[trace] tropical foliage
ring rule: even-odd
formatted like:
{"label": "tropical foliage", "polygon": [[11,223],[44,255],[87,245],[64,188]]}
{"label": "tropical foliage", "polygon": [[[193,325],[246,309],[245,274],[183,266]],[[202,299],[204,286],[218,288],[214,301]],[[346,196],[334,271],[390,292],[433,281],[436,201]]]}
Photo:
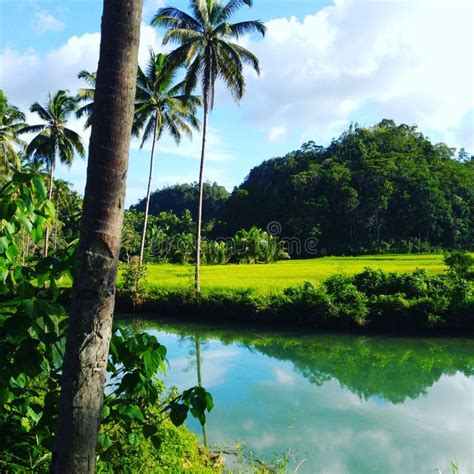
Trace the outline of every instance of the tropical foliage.
{"label": "tropical foliage", "polygon": [[[439,248],[472,248],[474,241],[474,160],[466,158],[460,161],[452,149],[443,144],[434,145],[417,128],[385,120],[371,128],[352,126],[326,148],[311,142],[284,157],[266,161],[252,170],[246,179],[232,194],[228,201],[227,228],[228,233],[253,225],[265,228],[269,222],[278,221],[281,226],[281,236],[294,237],[304,240],[311,236],[318,239],[318,249],[331,254],[346,254],[404,252],[424,252]],[[311,255],[303,252],[300,256]]]}
{"label": "tropical foliage", "polygon": [[[210,289],[197,296],[186,288],[169,288],[149,285],[147,296],[143,303],[135,307],[135,311],[156,314],[164,314],[172,316],[186,316],[201,321],[231,322],[236,321],[263,325],[346,331],[379,331],[406,334],[456,334],[466,336],[474,335],[474,282],[451,274],[431,276],[422,268],[410,274],[389,273],[368,268],[363,272],[353,275],[336,274],[325,280],[320,286],[309,282],[286,288],[283,292],[258,294],[250,289],[225,289],[225,285]],[[126,292],[120,291],[119,306],[124,311],[131,309],[131,301]]]}
{"label": "tropical foliage", "polygon": [[199,129],[199,122],[195,114],[197,109],[202,103],[200,97],[189,95],[184,95],[185,84],[183,82],[175,84],[177,66],[172,64],[164,54],[156,54],[150,49],[150,56],[146,73],[138,66],[137,86],[134,123],[132,131],[136,136],[142,133],[141,148],[148,140],[152,140],[144,220],[139,258],[140,266],[143,262],[153,173],[155,145],[165,131],[169,133],[177,144],[179,144],[183,134],[192,137],[192,129]]}
{"label": "tropical foliage", "polygon": [[19,110],[16,106],[9,104],[7,99],[2,90],[0,88],[0,172],[0,183],[6,175],[10,174],[13,170],[21,168],[21,161],[17,150],[23,148],[25,144],[19,137],[18,132],[26,126],[24,113]]}
{"label": "tropical foliage", "polygon": [[[201,257],[204,264],[209,265],[214,265],[230,263],[270,263],[280,259],[289,258],[284,244],[279,238],[253,226],[249,231],[242,229],[231,238],[219,239],[204,239],[201,249]],[[157,216],[150,216],[145,249],[145,261],[149,263],[153,262],[162,263],[189,263],[194,262],[195,236],[195,223],[192,218],[190,211],[185,210],[181,217],[171,212],[162,212]],[[140,244],[140,233],[145,217],[143,213],[134,210],[126,212],[124,226],[122,232],[122,249],[121,260],[128,263],[133,256],[137,255]],[[208,225],[209,233],[213,232],[212,227]]]}
{"label": "tropical foliage", "polygon": [[[172,212],[177,215],[182,215],[185,210],[190,211],[193,219],[197,220],[198,197],[199,191],[198,182],[190,184],[184,183],[164,187],[155,191],[151,194],[150,205],[150,213],[156,216],[164,211],[168,212]],[[205,182],[203,190],[203,225],[206,229],[206,223],[210,223],[213,227],[224,219],[226,211],[226,204],[229,194],[225,187],[215,182]],[[144,213],[146,201],[143,199],[136,204],[130,207]],[[204,235],[207,235],[204,228]]]}
{"label": "tropical foliage", "polygon": [[[50,466],[52,443],[58,420],[59,391],[80,372],[63,360],[81,353],[88,330],[98,344],[87,354],[88,360],[101,360],[108,379],[105,389],[92,364],[81,364],[82,379],[94,378],[97,416],[104,398],[97,450],[98,472],[154,470],[185,471],[190,457],[197,472],[212,472],[214,468],[187,429],[179,429],[190,412],[203,426],[213,403],[211,395],[201,386],[200,359],[198,355],[198,385],[182,392],[167,391],[161,380],[166,368],[166,350],[153,335],[122,325],[115,326],[107,355],[112,318],[99,330],[97,305],[113,312],[124,188],[130,131],[140,138],[140,147],[151,141],[147,196],[126,213],[121,238],[118,309],[231,320],[331,330],[474,335],[474,257],[463,250],[474,250],[474,159],[443,144],[434,144],[415,127],[384,120],[370,128],[353,125],[325,148],[311,141],[283,157],[265,161],[254,169],[230,195],[224,187],[204,181],[208,120],[214,105],[216,82],[221,79],[237,103],[245,93],[244,66],[260,73],[259,59],[238,42],[246,34],[266,34],[261,21],[230,21],[242,6],[252,6],[252,0],[190,0],[190,14],[170,6],[159,9],[151,23],[166,30],[163,43],[178,46],[167,55],[151,51],[146,69],[138,68],[134,98],[135,66],[127,61],[116,61],[120,89],[128,91],[128,104],[112,127],[98,115],[103,101],[97,100],[94,125],[100,132],[92,135],[92,184],[87,188],[86,209],[79,255],[84,279],[75,277],[72,300],[70,286],[84,201],[65,181],[54,177],[58,161],[70,167],[75,157],[86,155],[80,135],[67,126],[71,117],[86,118],[86,129],[92,122],[97,74],[82,70],[78,76],[88,84],[74,96],[64,89],[48,95],[46,103],[34,102],[29,109],[43,121],[34,125],[25,124],[25,115],[0,92],[0,433],[0,472],[46,472]],[[413,264],[404,273],[367,268],[327,275],[311,267],[308,280],[291,285],[291,267],[284,262],[271,266],[273,281],[258,264],[308,256],[403,252],[429,252],[441,250],[432,273]],[[177,143],[200,128],[197,112],[203,106],[202,142],[198,183],[170,186],[151,193],[156,143],[167,132]],[[316,383],[333,373],[331,355],[326,357],[322,367],[297,352],[298,369]],[[98,222],[94,207],[98,201],[104,214],[115,205],[102,241],[89,229]],[[205,269],[222,283],[201,293],[201,265],[247,264]],[[137,53],[140,21],[139,6],[135,4],[135,41],[128,46]],[[71,330],[66,352],[66,328],[75,321],[82,330]],[[354,385],[349,372],[338,375],[341,384]],[[258,341],[253,347],[271,355],[272,347]],[[264,292],[251,287],[249,267]],[[96,424],[89,424],[85,441],[97,433]],[[195,264],[193,293],[187,266]],[[401,399],[389,388],[388,399],[397,404]],[[97,77],[109,86],[115,82],[102,73]],[[175,278],[168,287],[160,270]],[[426,386],[421,383],[408,391],[408,397]],[[108,40],[113,44],[115,29],[108,28]],[[86,384],[71,382],[71,392]],[[356,387],[361,398],[373,395]],[[72,302],[72,309],[67,316],[64,305]],[[95,440],[88,448],[94,459]],[[121,25],[112,14],[110,25]],[[103,346],[105,357],[94,357]],[[200,339],[196,336],[196,354],[200,351]],[[71,351],[71,340],[81,350]],[[396,367],[396,356],[386,357]],[[277,292],[269,282],[278,280]],[[83,299],[89,306],[88,312],[81,306]],[[180,265],[146,265],[142,262]],[[101,143],[101,132],[110,146]],[[106,118],[109,107],[101,107]]]}
{"label": "tropical foliage", "polygon": [[86,70],[81,70],[78,74],[78,78],[84,80],[89,87],[79,89],[77,95],[78,106],[75,113],[77,118],[81,118],[86,117],[86,119],[84,127],[88,129],[91,125],[91,121],[94,97],[95,91],[96,77],[96,73],[92,73]]}
{"label": "tropical foliage", "polygon": [[[77,106],[77,100],[73,97],[68,95],[67,91],[61,90],[54,95],[49,94],[48,99],[44,106],[37,102],[32,104],[30,111],[35,113],[45,122],[41,124],[24,126],[18,133],[25,134],[37,134],[26,147],[26,153],[31,160],[47,167],[49,174],[48,197],[50,201],[52,197],[56,159],[59,158],[60,162],[70,167],[76,154],[84,158],[85,152],[81,138],[78,133],[67,127],[67,122]],[[48,256],[50,228],[46,227],[44,247],[44,255]]]}
{"label": "tropical foliage", "polygon": [[[0,470],[8,472],[46,471],[51,457],[51,444],[56,422],[59,393],[59,386],[68,320],[65,309],[59,302],[65,297],[60,286],[62,279],[71,277],[75,248],[74,244],[45,258],[40,256],[21,257],[19,249],[23,231],[36,243],[41,239],[44,225],[55,218],[54,205],[49,199],[41,175],[16,172],[0,191],[0,354],[0,428],[3,434],[0,443]],[[158,459],[164,433],[169,432],[167,417],[177,426],[182,425],[189,411],[204,424],[206,411],[212,409],[212,397],[201,387],[195,387],[167,398],[157,376],[165,370],[166,348],[158,343],[155,337],[147,334],[119,329],[113,335],[108,367],[109,383],[105,390],[102,430],[99,435],[98,453],[101,466],[106,467],[116,459],[117,450],[132,450],[145,443]]]}
{"label": "tropical foliage", "polygon": [[163,44],[177,43],[178,47],[169,54],[170,62],[186,65],[185,90],[188,96],[198,85],[201,87],[204,104],[203,132],[199,178],[199,192],[196,239],[195,274],[195,291],[200,293],[200,270],[201,236],[204,172],[208,115],[214,106],[215,86],[218,77],[222,80],[237,102],[243,97],[245,90],[245,81],[243,71],[244,64],[250,65],[259,75],[260,69],[259,62],[255,55],[232,40],[236,40],[244,34],[255,33],[265,34],[266,28],[261,21],[245,21],[234,23],[228,21],[244,5],[252,6],[252,0],[230,0],[224,4],[217,0],[209,0],[205,2],[198,0],[191,0],[191,15],[173,7],[162,7],[152,20],[152,25],[164,27],[167,31],[163,39]]}

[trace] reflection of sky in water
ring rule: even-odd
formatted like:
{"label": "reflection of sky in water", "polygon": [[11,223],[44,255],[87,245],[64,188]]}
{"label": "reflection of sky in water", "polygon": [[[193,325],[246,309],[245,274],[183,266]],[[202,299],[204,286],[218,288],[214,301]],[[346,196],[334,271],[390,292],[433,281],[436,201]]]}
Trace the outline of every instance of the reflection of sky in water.
{"label": "reflection of sky in water", "polygon": [[[209,443],[229,447],[240,441],[256,453],[269,459],[289,449],[297,455],[293,467],[305,458],[298,473],[434,473],[438,467],[443,473],[451,472],[450,461],[457,461],[461,473],[474,473],[473,447],[474,443],[474,378],[458,373],[443,376],[416,399],[407,398],[403,403],[395,404],[375,394],[364,401],[333,378],[319,386],[313,385],[296,371],[291,362],[277,360],[237,344],[225,345],[217,340],[202,341],[202,371],[203,385],[212,392],[216,405],[208,420],[207,430]],[[197,384],[193,338],[181,339],[177,336],[151,330],[167,348],[170,367],[166,382],[181,389]],[[188,426],[200,434],[200,426],[191,419]]]}

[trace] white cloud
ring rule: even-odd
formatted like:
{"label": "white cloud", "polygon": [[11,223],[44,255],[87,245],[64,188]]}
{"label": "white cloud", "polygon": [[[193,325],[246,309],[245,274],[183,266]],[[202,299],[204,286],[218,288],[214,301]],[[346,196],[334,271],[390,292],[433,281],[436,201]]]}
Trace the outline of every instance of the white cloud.
{"label": "white cloud", "polygon": [[267,137],[268,142],[272,143],[281,139],[285,136],[287,135],[287,128],[284,124],[283,126],[277,126],[271,127]]}
{"label": "white cloud", "polygon": [[473,73],[474,41],[472,21],[474,13],[474,2],[445,0],[433,1],[422,0],[402,1],[335,0],[333,4],[300,21],[294,17],[275,19],[267,22],[268,31],[266,37],[260,41],[244,38],[243,43],[258,55],[264,71],[260,78],[249,75],[246,103],[252,104],[246,115],[247,120],[268,130],[267,140],[276,139],[285,127],[300,134],[301,139],[313,138],[326,140],[339,133],[350,121],[371,120],[385,117],[418,125],[422,128],[438,132],[457,127],[463,117],[474,104]]}
{"label": "white cloud", "polygon": [[[0,88],[4,90],[10,102],[18,106],[26,112],[34,101],[44,102],[49,92],[53,94],[60,89],[67,89],[73,94],[84,85],[83,81],[77,78],[78,72],[83,69],[95,71],[97,67],[100,43],[100,33],[87,33],[80,36],[74,36],[68,39],[63,45],[44,54],[40,54],[32,48],[22,52],[7,48],[0,56]],[[86,176],[86,163],[78,158],[70,171],[64,166],[58,166],[58,174],[63,178],[73,183],[76,190],[82,193],[84,188]],[[148,50],[150,46],[157,50],[161,48],[161,39],[155,28],[142,24],[139,57],[140,64],[145,64],[148,56]],[[83,129],[84,122],[72,118],[69,123],[69,127],[80,133],[87,147],[90,132]],[[27,122],[32,123],[38,123],[38,118],[35,114],[27,113]]]}
{"label": "white cloud", "polygon": [[[43,101],[49,91],[53,93],[60,89],[68,89],[73,93],[85,84],[77,76],[78,72],[83,69],[95,71],[97,67],[100,43],[100,33],[87,33],[80,36],[73,36],[63,45],[44,54],[38,53],[32,48],[22,52],[7,48],[0,56],[1,71],[5,71],[5,74],[0,75],[0,87],[4,90],[10,101],[25,110],[36,100]],[[139,57],[140,64],[145,64],[148,56],[148,50],[150,46],[157,50],[161,49],[161,38],[155,28],[142,24]]]}
{"label": "white cloud", "polygon": [[49,12],[44,10],[40,10],[35,13],[34,28],[35,32],[39,34],[43,34],[49,31],[62,31],[64,28],[64,23],[55,17]]}

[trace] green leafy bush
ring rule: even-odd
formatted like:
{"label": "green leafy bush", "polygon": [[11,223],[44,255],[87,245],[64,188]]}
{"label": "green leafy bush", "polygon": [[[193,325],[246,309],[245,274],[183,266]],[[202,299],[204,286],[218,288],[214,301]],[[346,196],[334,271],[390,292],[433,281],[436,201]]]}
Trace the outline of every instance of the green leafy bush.
{"label": "green leafy bush", "polygon": [[460,277],[467,277],[471,270],[474,265],[474,258],[469,253],[460,251],[454,251],[444,255],[444,260],[445,264],[449,267],[449,271]]}
{"label": "green leafy bush", "polygon": [[[474,335],[474,283],[453,274],[441,276],[431,276],[424,270],[418,270],[410,274],[387,273],[380,270],[366,269],[361,273],[352,276],[336,275],[317,286],[309,282],[285,289],[283,293],[267,295],[252,294],[251,290],[243,291],[232,290],[205,292],[198,297],[191,291],[150,289],[146,299],[135,310],[142,312],[203,320],[254,322],[261,324],[281,325],[339,330],[371,330],[404,333],[428,333]],[[133,310],[133,305],[124,293],[120,292],[118,298],[118,308],[125,311]]]}
{"label": "green leafy bush", "polygon": [[[19,255],[18,242],[24,231],[34,240],[41,239],[43,224],[54,217],[54,208],[46,198],[46,192],[40,176],[17,172],[0,191],[0,430],[0,472],[44,472],[48,470],[58,407],[61,372],[68,320],[65,310],[58,300],[61,295],[60,280],[71,277],[75,248],[74,243],[65,249],[51,253],[47,258]],[[182,424],[189,412],[204,424],[205,413],[213,408],[212,396],[201,387],[193,387],[169,400],[162,396],[163,388],[157,376],[165,370],[166,350],[153,335],[119,329],[112,336],[108,366],[108,384],[106,388],[103,410],[103,423],[99,438],[98,454],[100,465],[105,466],[112,460],[108,455],[119,450],[122,456],[142,443],[151,444],[158,452],[162,442],[158,429],[161,423],[168,419],[177,426]]]}

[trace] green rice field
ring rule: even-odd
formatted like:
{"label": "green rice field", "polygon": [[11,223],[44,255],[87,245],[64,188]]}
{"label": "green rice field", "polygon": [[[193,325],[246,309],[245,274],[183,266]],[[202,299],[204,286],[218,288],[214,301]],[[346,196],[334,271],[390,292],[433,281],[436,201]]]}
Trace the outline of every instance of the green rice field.
{"label": "green rice field", "polygon": [[[388,272],[410,273],[419,268],[424,268],[431,274],[438,274],[447,270],[443,262],[443,254],[432,254],[420,255],[406,254],[404,255],[384,255],[353,257],[327,257],[315,259],[282,261],[273,264],[202,266],[201,286],[203,291],[226,290],[232,289],[237,290],[251,289],[257,294],[277,293],[288,287],[298,285],[306,281],[317,283],[335,274],[341,273],[349,275],[361,272],[367,267],[374,269],[381,269]],[[147,266],[147,282],[152,287],[171,290],[193,288],[194,269],[193,265],[163,264],[152,264]]]}

